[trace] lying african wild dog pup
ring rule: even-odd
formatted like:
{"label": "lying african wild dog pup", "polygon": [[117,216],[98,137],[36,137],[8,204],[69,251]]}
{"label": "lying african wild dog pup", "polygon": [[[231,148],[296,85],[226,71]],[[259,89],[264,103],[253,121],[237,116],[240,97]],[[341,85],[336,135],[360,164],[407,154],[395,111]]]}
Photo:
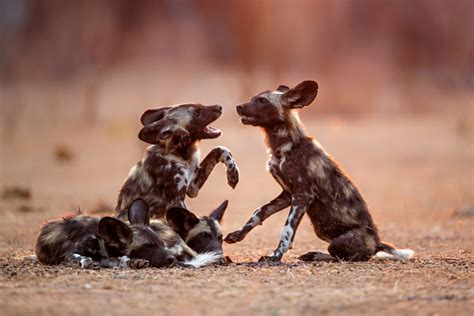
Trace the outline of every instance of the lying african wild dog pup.
{"label": "lying african wild dog pup", "polygon": [[212,139],[220,136],[221,131],[208,125],[220,117],[222,113],[221,105],[207,106],[196,104],[182,104],[171,107],[147,110],[141,117],[141,121],[144,126],[139,133],[139,139],[152,145],[147,148],[144,158],[132,168],[120,191],[116,208],[116,216],[120,218],[126,216],[126,210],[132,201],[137,198],[142,198],[150,205],[150,216],[160,218],[164,217],[166,210],[172,207],[180,207],[185,208],[184,200],[186,195],[190,197],[196,197],[199,191],[217,163],[221,162],[226,165],[228,184],[234,189],[239,180],[239,170],[229,150],[223,147],[216,147],[199,164],[200,152],[198,144],[201,139]]}
{"label": "lying african wild dog pup", "polygon": [[313,81],[304,81],[291,89],[285,86],[280,86],[276,90],[263,92],[252,98],[249,102],[237,106],[237,111],[243,124],[257,126],[263,129],[270,156],[267,168],[283,189],[280,195],[254,212],[252,216],[242,228],[228,235],[224,240],[229,243],[241,241],[257,225],[273,214],[291,206],[289,215],[281,234],[281,238],[278,246],[271,256],[262,256],[259,261],[280,261],[285,252],[292,246],[296,230],[303,216],[307,212],[318,237],[330,243],[328,250],[331,256],[318,252],[310,252],[299,258],[306,261],[339,259],[353,261],[366,261],[379,251],[385,251],[400,260],[409,259],[414,253],[409,249],[397,249],[381,241],[366,204],[358,190],[338,165],[322,147],[319,143],[306,135],[297,115],[293,110],[309,105],[317,96],[318,84]]}
{"label": "lying african wild dog pup", "polygon": [[[191,212],[185,209],[178,207],[171,208],[166,213],[166,221],[154,219],[149,222],[149,227],[158,237],[162,241],[167,252],[174,257],[176,265],[187,267],[201,267],[212,264],[225,262],[223,254],[222,243],[222,235],[219,225],[229,201],[224,201],[219,207],[212,212],[209,217],[205,216],[199,219]],[[149,208],[147,203],[142,199],[136,199],[137,207],[144,213],[149,214]]]}
{"label": "lying african wild dog pup", "polygon": [[169,265],[174,262],[174,257],[167,252],[162,242],[154,231],[148,227],[148,214],[143,211],[139,199],[130,206],[128,214],[130,225],[111,217],[98,218],[84,215],[73,216],[49,222],[42,227],[35,246],[36,255],[39,262],[50,265],[63,264],[85,268],[108,267],[112,268],[116,267],[127,268],[125,267],[140,268],[149,266],[160,267]]}
{"label": "lying african wild dog pup", "polygon": [[[219,262],[223,263],[224,261],[222,244],[223,246],[223,237],[220,226],[225,211],[228,205],[228,201],[226,200],[217,208],[211,212],[209,216],[198,217],[188,210],[180,207],[174,207],[166,212],[166,219],[168,224],[179,236],[184,242],[188,246],[194,251],[199,254],[208,253],[212,253],[221,254]],[[155,225],[158,223],[163,223],[159,220],[152,220],[150,225],[152,229],[156,230],[158,229]]]}
{"label": "lying african wild dog pup", "polygon": [[[210,252],[200,255],[189,248],[174,230],[165,225],[161,226],[156,222],[151,229],[149,222],[148,206],[143,200],[137,199],[132,204],[128,212],[129,225],[115,218],[110,217],[98,218],[80,215],[49,222],[42,227],[35,248],[36,256],[39,262],[52,265],[61,264],[80,267],[85,269],[101,267],[112,268],[126,268],[163,267],[175,264],[183,266],[199,267],[221,261],[222,252]],[[179,214],[175,217],[180,220]]]}

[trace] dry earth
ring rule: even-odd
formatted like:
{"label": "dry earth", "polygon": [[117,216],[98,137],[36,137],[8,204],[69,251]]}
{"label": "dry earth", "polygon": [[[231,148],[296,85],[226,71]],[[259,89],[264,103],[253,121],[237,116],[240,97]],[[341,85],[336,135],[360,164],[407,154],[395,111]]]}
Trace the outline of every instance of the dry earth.
{"label": "dry earth", "polygon": [[[139,271],[108,270],[86,271],[58,266],[46,267],[24,258],[33,253],[34,240],[42,222],[80,207],[95,213],[113,206],[119,188],[130,167],[140,158],[144,147],[135,138],[138,125],[124,121],[115,121],[89,127],[73,124],[23,125],[1,139],[0,183],[2,191],[16,186],[31,192],[31,198],[6,196],[0,201],[0,311],[3,315],[26,314],[71,315],[170,314],[253,315],[377,314],[472,315],[474,311],[473,253],[474,237],[472,211],[460,216],[456,211],[474,205],[473,176],[474,161],[472,116],[455,115],[426,117],[376,118],[360,120],[312,119],[303,113],[302,117],[312,135],[317,135],[324,147],[338,159],[363,192],[385,241],[416,250],[416,258],[409,262],[373,260],[365,263],[300,263],[295,257],[309,250],[325,249],[326,245],[313,234],[309,221],[305,218],[297,234],[294,246],[279,266],[255,264],[260,255],[267,254],[275,247],[287,212],[277,214],[255,230],[241,244],[225,245],[225,251],[236,263],[199,269],[147,269]],[[241,181],[234,191],[226,186],[222,166],[217,168],[197,198],[188,200],[188,207],[202,215],[225,199],[230,200],[223,229],[225,234],[242,225],[254,209],[278,194],[278,187],[264,169],[266,157],[259,130],[238,125],[232,110],[227,108],[223,119],[215,124],[225,131],[220,139],[202,143],[204,153],[217,144],[225,144],[233,151],[240,165]]]}

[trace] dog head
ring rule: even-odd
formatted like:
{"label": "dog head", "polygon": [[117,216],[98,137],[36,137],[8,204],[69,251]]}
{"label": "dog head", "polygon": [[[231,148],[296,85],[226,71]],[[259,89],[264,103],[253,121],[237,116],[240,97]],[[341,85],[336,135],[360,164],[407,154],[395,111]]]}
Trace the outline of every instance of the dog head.
{"label": "dog head", "polygon": [[293,88],[285,86],[280,86],[275,90],[262,92],[251,99],[249,102],[238,105],[236,108],[238,115],[241,116],[241,121],[243,124],[263,127],[270,127],[286,121],[291,110],[301,108],[312,103],[317,94],[318,86],[315,81],[303,81]]}
{"label": "dog head", "polygon": [[229,202],[226,199],[220,206],[210,213],[210,215],[199,218],[191,212],[183,208],[175,207],[167,211],[166,217],[169,224],[180,236],[185,241],[188,246],[198,253],[211,252],[223,252],[222,245],[223,241],[220,226],[223,216]]}
{"label": "dog head", "polygon": [[216,138],[220,136],[221,131],[208,125],[220,117],[222,113],[222,106],[218,105],[209,106],[205,106],[198,104],[182,104],[171,107],[167,107],[147,110],[141,117],[141,121],[144,126],[139,133],[139,139],[143,141],[151,144],[184,145],[188,145],[193,142],[199,140]]}
{"label": "dog head", "polygon": [[132,258],[138,258],[148,260],[151,266],[156,267],[162,267],[171,265],[174,261],[174,256],[167,251],[162,241],[158,236],[149,226],[149,220],[148,205],[141,199],[136,199],[131,205],[128,211],[128,218],[131,226],[115,218],[109,217],[102,218],[99,222],[99,235],[105,242],[106,249],[109,255],[116,257],[124,254]]}

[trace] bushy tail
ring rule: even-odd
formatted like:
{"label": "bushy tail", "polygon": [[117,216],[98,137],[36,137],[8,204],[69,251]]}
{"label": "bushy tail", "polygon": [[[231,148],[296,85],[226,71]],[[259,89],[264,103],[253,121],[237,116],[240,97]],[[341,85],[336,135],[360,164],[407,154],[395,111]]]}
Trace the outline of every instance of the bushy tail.
{"label": "bushy tail", "polygon": [[204,253],[199,253],[193,258],[187,261],[181,262],[181,265],[188,267],[200,268],[211,264],[218,263],[222,263],[223,261],[223,253],[221,252],[208,252]]}
{"label": "bushy tail", "polygon": [[394,247],[391,245],[384,243],[380,243],[379,247],[379,251],[383,251],[385,253],[379,252],[377,253],[375,257],[378,258],[382,258],[393,259],[397,260],[404,261],[408,260],[412,258],[414,254],[414,251],[410,249],[398,249]]}

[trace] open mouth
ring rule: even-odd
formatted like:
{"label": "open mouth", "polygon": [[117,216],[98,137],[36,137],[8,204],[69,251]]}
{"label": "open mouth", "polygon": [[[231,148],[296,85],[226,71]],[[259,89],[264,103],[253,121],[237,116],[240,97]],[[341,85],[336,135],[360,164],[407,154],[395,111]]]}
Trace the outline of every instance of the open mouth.
{"label": "open mouth", "polygon": [[206,126],[202,131],[201,133],[202,133],[204,137],[201,138],[207,138],[211,139],[219,137],[221,134],[221,130],[210,126]]}
{"label": "open mouth", "polygon": [[241,118],[240,119],[243,124],[250,124],[254,122],[255,120],[255,118],[254,117],[246,116],[241,116]]}

